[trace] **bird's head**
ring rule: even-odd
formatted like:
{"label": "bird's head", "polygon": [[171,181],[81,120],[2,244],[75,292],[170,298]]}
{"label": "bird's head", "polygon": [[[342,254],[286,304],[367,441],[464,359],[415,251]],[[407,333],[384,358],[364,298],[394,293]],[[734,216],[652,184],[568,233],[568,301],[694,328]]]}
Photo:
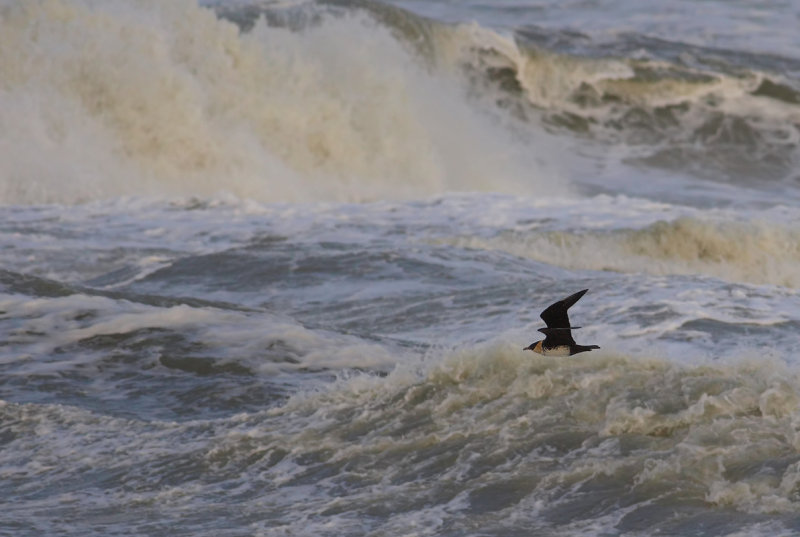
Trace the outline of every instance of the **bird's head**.
{"label": "bird's head", "polygon": [[542,354],[543,354],[543,351],[542,346],[543,340],[542,340],[535,342],[522,350],[530,350],[537,353]]}

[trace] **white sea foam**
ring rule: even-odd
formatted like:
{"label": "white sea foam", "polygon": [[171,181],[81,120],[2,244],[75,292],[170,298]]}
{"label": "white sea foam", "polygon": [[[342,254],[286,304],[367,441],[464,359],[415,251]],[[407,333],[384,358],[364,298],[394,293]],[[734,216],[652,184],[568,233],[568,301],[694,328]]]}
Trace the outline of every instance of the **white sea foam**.
{"label": "white sea foam", "polygon": [[99,3],[38,0],[22,4],[5,2],[0,20],[0,79],[0,134],[0,198],[4,203],[71,202],[125,195],[213,195],[223,192],[264,201],[347,200],[418,197],[454,190],[520,190],[534,192],[542,179],[530,146],[523,148],[498,126],[474,110],[455,82],[430,74],[388,30],[360,15],[334,18],[299,32],[259,24],[244,35],[236,27],[190,0],[162,3],[145,0]]}
{"label": "white sea foam", "polygon": [[[605,351],[568,359],[534,356],[509,343],[492,343],[430,353],[420,360],[397,359],[399,365],[385,377],[361,372],[343,376],[329,385],[299,390],[282,406],[210,420],[201,418],[181,423],[114,418],[66,405],[0,403],[0,414],[14,426],[14,438],[0,457],[5,480],[74,479],[94,470],[122,476],[137,487],[110,495],[83,495],[79,506],[97,511],[163,505],[171,509],[207,510],[209,497],[224,489],[245,510],[262,514],[253,529],[268,534],[266,524],[287,534],[308,528],[308,520],[325,513],[327,531],[414,529],[420,535],[433,535],[442,527],[461,529],[478,520],[488,527],[548,528],[557,520],[561,533],[608,531],[637,521],[643,508],[649,524],[664,524],[688,505],[704,509],[713,504],[743,514],[793,514],[800,473],[792,460],[800,444],[797,433],[799,400],[797,370],[778,360],[742,360],[738,362],[680,365],[652,356],[625,356]],[[98,324],[93,333],[145,326],[128,313]],[[157,322],[190,333],[197,317],[169,321],[180,308],[167,308]],[[64,327],[67,340],[89,335],[84,328]],[[70,498],[53,495],[39,501],[44,509]],[[591,516],[562,520],[562,513],[591,510]],[[228,331],[224,315],[213,320],[223,333]],[[242,346],[233,346],[230,353],[244,355]],[[2,308],[21,307],[6,300]],[[87,297],[64,298],[85,303]],[[244,316],[235,320],[247,329]],[[103,306],[91,298],[88,305]]]}
{"label": "white sea foam", "polygon": [[[670,502],[709,502],[746,512],[773,513],[791,512],[796,506],[797,465],[788,463],[769,471],[771,461],[790,460],[797,446],[798,394],[797,371],[776,360],[766,360],[684,367],[653,358],[632,358],[600,353],[588,358],[556,359],[532,357],[503,343],[454,351],[414,373],[403,367],[385,378],[361,377],[341,381],[322,392],[298,394],[285,407],[269,412],[274,416],[305,416],[306,425],[295,430],[299,441],[318,429],[325,437],[321,449],[331,451],[333,461],[359,460],[365,470],[384,458],[407,461],[413,466],[377,464],[390,482],[403,482],[402,474],[438,464],[437,480],[458,482],[475,500],[485,482],[503,482],[515,475],[530,484],[518,491],[520,501],[527,497],[550,500],[545,511],[581,502],[583,488],[594,481],[614,490],[614,495],[636,494],[633,509],[657,503],[668,511]],[[509,465],[493,462],[490,476],[477,470],[484,459],[508,461]],[[436,450],[436,446],[459,447],[454,460],[448,459],[449,449]],[[430,450],[430,458],[422,462],[412,454]],[[615,525],[628,513],[614,510]]]}
{"label": "white sea foam", "polygon": [[[77,294],[63,297],[33,299],[29,296],[0,294],[0,319],[4,340],[18,351],[0,356],[0,362],[20,365],[15,374],[47,373],[102,359],[90,351],[58,353],[71,346],[84,344],[102,336],[131,337],[143,330],[174,332],[195,342],[204,354],[215,356],[223,363],[232,361],[265,375],[299,370],[305,368],[337,370],[350,367],[379,368],[393,365],[396,359],[383,347],[345,336],[309,330],[291,319],[264,312],[225,311],[211,307],[193,307],[186,305],[159,307],[102,297]],[[277,346],[281,351],[273,362],[270,351]],[[31,360],[32,356],[52,356],[53,360]]]}

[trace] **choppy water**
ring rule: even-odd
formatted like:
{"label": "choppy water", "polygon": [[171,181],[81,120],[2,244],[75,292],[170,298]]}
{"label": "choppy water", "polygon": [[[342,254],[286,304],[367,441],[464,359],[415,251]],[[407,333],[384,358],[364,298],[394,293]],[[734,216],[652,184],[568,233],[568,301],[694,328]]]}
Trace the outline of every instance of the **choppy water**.
{"label": "choppy water", "polygon": [[[199,6],[191,1],[0,0],[0,535],[406,535],[489,536],[800,535],[800,213],[797,165],[800,130],[800,71],[795,4],[671,1],[655,5],[602,2],[231,2]],[[544,357],[520,350],[534,339],[543,307],[583,287],[591,290],[571,311],[577,341],[602,348],[570,358]]]}

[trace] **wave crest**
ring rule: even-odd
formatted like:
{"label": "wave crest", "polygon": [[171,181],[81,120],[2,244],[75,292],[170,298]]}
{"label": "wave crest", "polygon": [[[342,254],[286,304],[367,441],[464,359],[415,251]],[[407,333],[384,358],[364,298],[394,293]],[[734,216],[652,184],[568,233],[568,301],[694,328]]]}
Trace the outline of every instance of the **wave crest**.
{"label": "wave crest", "polygon": [[498,250],[571,269],[645,273],[658,275],[673,274],[700,274],[737,282],[780,285],[795,288],[800,287],[800,236],[797,231],[766,223],[716,222],[690,218],[680,218],[670,221],[660,221],[642,229],[583,232],[562,231],[515,233],[504,234],[494,238],[458,238],[451,242],[463,247]]}
{"label": "wave crest", "polygon": [[270,26],[261,18],[248,33],[190,0],[162,3],[150,1],[73,2],[36,0],[3,6],[0,23],[0,143],[0,197],[7,203],[74,202],[123,195],[207,196],[222,192],[265,201],[359,200],[418,197],[454,190],[499,190],[536,189],[529,172],[531,161],[501,128],[475,110],[454,81],[430,73],[389,30],[361,13],[320,17],[319,23],[295,30]]}
{"label": "wave crest", "polygon": [[[601,354],[586,358],[562,359],[534,356],[507,345],[491,344],[452,352],[417,374],[402,367],[385,378],[360,375],[337,383],[323,392],[296,395],[285,407],[272,411],[272,416],[305,416],[301,436],[331,455],[332,464],[343,465],[356,460],[362,472],[379,472],[387,481],[406,484],[408,476],[423,472],[445,487],[458,486],[476,502],[485,500],[478,491],[491,486],[505,491],[504,485],[521,479],[530,486],[510,489],[508,501],[514,504],[547,505],[545,517],[554,517],[562,509],[598,508],[596,516],[603,516],[596,497],[597,486],[615,499],[629,498],[633,509],[655,507],[653,523],[662,522],[687,506],[730,505],[744,512],[788,513],[795,508],[797,476],[796,450],[800,444],[794,425],[799,418],[796,374],[782,364],[763,360],[727,365],[678,366],[667,361]],[[299,438],[286,438],[287,446],[299,446]]]}

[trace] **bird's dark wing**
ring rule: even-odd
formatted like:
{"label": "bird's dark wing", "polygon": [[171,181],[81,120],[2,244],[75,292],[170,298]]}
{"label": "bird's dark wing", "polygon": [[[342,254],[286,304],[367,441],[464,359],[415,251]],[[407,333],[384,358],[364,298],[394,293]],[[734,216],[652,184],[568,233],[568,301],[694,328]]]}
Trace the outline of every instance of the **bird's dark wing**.
{"label": "bird's dark wing", "polygon": [[540,316],[544,321],[548,328],[570,328],[567,310],[579,300],[589,289],[584,289],[566,298],[551,305],[542,312]]}
{"label": "bird's dark wing", "polygon": [[543,347],[550,348],[563,345],[575,345],[576,343],[571,335],[571,328],[541,328],[537,330],[545,335],[545,339],[543,342]]}

